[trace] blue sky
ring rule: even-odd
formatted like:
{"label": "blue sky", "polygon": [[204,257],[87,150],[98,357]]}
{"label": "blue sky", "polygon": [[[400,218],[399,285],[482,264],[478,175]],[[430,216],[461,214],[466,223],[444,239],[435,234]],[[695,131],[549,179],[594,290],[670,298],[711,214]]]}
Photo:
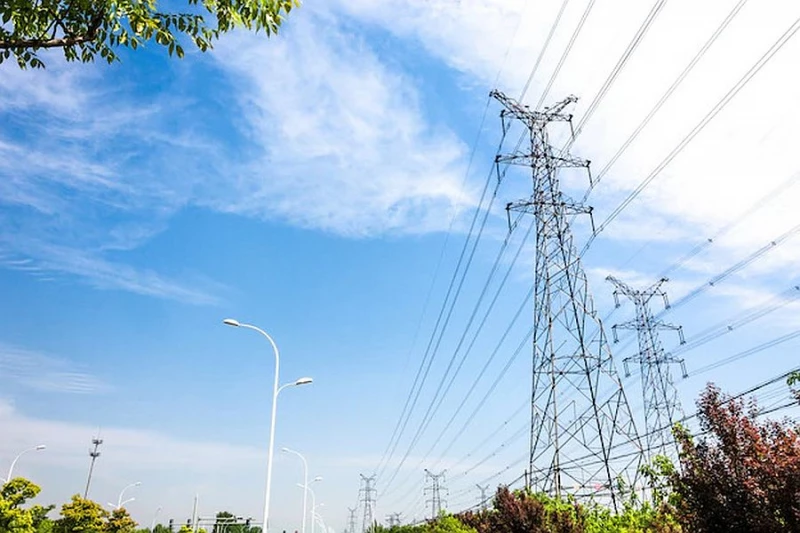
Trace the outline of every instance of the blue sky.
{"label": "blue sky", "polygon": [[[82,489],[88,464],[87,448],[98,427],[105,440],[91,496],[105,503],[132,481],[142,481],[129,510],[146,526],[160,505],[163,518],[187,519],[197,493],[202,517],[223,510],[260,517],[272,365],[269,346],[254,333],[222,326],[228,315],[261,326],[275,336],[282,352],[282,381],[312,375],[313,386],[281,393],[276,447],[288,446],[308,456],[326,523],[339,530],[357,498],[359,473],[372,473],[380,460],[420,364],[499,141],[499,106],[485,102],[495,86],[515,97],[521,93],[562,2],[334,0],[308,3],[292,14],[278,38],[230,34],[210,54],[188,53],[183,61],[170,60],[156,47],[122,55],[119,65],[63,65],[56,54],[46,55],[47,71],[21,71],[6,63],[0,76],[0,278],[0,465],[25,447],[45,442],[49,449],[21,459],[17,472],[43,484],[42,501],[61,501]],[[800,42],[792,38],[594,242],[583,260],[597,308],[604,318],[613,308],[608,273],[640,286],[747,211],[756,201],[796,174]],[[529,327],[527,307],[443,438],[437,439],[491,354],[531,284],[531,243],[511,265],[525,227],[515,233],[499,265],[510,276],[434,420],[401,467],[399,461],[455,352],[506,232],[504,205],[525,195],[529,177],[515,173],[502,185],[410,425],[378,486],[378,517],[400,510],[406,518],[423,517],[422,468],[447,468],[452,507],[467,507],[478,498],[475,482],[514,480],[524,466],[503,470],[525,454],[530,350],[511,357]],[[800,7],[788,0],[747,3],[590,196],[598,224],[647,176],[800,16]],[[688,0],[669,1],[586,125],[572,151],[603,167],[738,1],[699,6]],[[688,339],[795,286],[800,239],[792,237],[667,316],[683,326]],[[596,5],[545,100],[575,94],[581,98],[573,111],[578,122],[654,3],[632,6]],[[800,193],[795,181],[670,275],[669,296],[674,302],[800,223],[796,208]],[[707,379],[735,392],[795,366],[796,340],[678,382],[686,412]],[[689,372],[797,329],[796,305],[791,304],[684,355]],[[278,530],[298,529],[301,467],[295,457],[277,456],[273,523]],[[523,99],[536,106],[587,4],[572,0]],[[452,446],[447,446],[510,359],[510,368]],[[636,376],[624,381],[635,412],[642,412]],[[579,199],[586,183],[565,175],[565,190]],[[618,361],[634,352],[625,338],[614,353]],[[610,316],[609,325],[632,316],[625,305]],[[588,235],[583,221],[574,228],[580,244]],[[384,486],[394,468],[400,469],[389,490]]]}

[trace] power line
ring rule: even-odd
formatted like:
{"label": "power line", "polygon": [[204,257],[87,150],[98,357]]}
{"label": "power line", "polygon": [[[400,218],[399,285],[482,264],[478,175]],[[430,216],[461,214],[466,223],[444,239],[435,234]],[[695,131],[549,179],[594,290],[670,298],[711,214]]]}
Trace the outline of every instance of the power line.
{"label": "power line", "polygon": [[554,82],[561,70],[575,43],[583,28],[585,23],[592,11],[596,0],[590,0],[579,21],[553,72],[549,81],[541,95],[535,109],[540,109],[548,95]]}
{"label": "power line", "polygon": [[647,16],[638,29],[634,36],[597,93],[592,101],[575,129],[574,138],[581,133],[585,125],[591,118],[617,78],[626,65],[628,61],[640,44],[665,5],[667,0],[658,0],[653,6]]}
{"label": "power line", "polygon": [[678,144],[624,200],[621,204],[614,209],[592,234],[585,245],[580,255],[584,254],[598,234],[600,233],[665,169],[674,159],[730,102],[769,61],[796,33],[800,27],[800,18],[798,18],[723,97]]}
{"label": "power line", "polygon": [[748,0],[740,0],[732,9],[706,42],[651,109],[644,119],[637,126],[622,145],[596,176],[581,201],[586,202],[591,191],[599,182],[649,123],[684,80],[728,26]]}
{"label": "power line", "polygon": [[[548,34],[542,47],[535,63],[517,100],[520,102],[524,101],[524,98],[532,82],[544,56],[548,48],[552,38],[559,24],[563,14],[570,0],[563,0],[560,8]],[[497,85],[495,82],[495,88]]]}

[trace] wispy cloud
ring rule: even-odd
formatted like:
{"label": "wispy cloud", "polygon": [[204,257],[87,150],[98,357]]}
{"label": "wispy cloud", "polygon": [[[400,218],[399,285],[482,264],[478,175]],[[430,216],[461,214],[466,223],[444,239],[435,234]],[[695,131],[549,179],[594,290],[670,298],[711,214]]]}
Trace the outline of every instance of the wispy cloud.
{"label": "wispy cloud", "polygon": [[306,10],[298,14],[281,38],[267,43],[252,36],[240,35],[215,52],[220,65],[241,88],[239,99],[246,129],[263,154],[240,171],[239,177],[227,193],[223,189],[210,203],[213,208],[265,218],[278,218],[298,225],[351,236],[375,235],[386,232],[415,233],[445,229],[455,211],[470,201],[469,191],[461,192],[466,146],[445,126],[429,123],[413,80],[383,63],[363,38],[342,28],[336,18]]}
{"label": "wispy cloud", "polygon": [[[0,261],[1,266],[30,273],[42,280],[71,278],[101,289],[121,290],[193,304],[212,304],[218,302],[223,286],[189,273],[190,281],[172,279],[150,269],[125,264],[124,253],[109,259],[109,251],[123,252],[138,247],[166,228],[171,217],[190,201],[189,191],[196,179],[197,151],[209,152],[199,135],[192,144],[181,131],[172,136],[164,121],[165,109],[180,113],[186,103],[165,103],[169,97],[160,95],[145,102],[137,95],[122,90],[110,91],[95,69],[56,65],[46,73],[8,70],[0,82],[0,101],[8,127],[0,135]],[[164,181],[162,173],[176,175],[179,167],[190,175]]]}
{"label": "wispy cloud", "polygon": [[53,393],[86,394],[96,394],[110,391],[111,387],[93,374],[83,371],[68,360],[50,355],[5,344],[0,343],[0,379],[40,392]]}
{"label": "wispy cloud", "polygon": [[[800,36],[795,36],[728,106],[604,232],[601,240],[683,242],[703,239],[744,212],[753,202],[798,170],[796,162],[786,156],[800,140],[796,125],[800,117],[800,76],[794,66],[800,53]],[[492,0],[415,2],[411,0],[359,0],[335,2],[338,9],[356,20],[421,44],[431,54],[471,83],[487,89],[496,84],[515,98],[526,82],[562,2],[538,2]],[[747,4],[595,191],[591,199],[597,221],[602,221],[658,164],[800,15],[799,5],[791,0],[775,0],[767,10],[754,1]],[[735,5],[735,0],[700,5],[689,0],[675,0],[665,7],[590,120],[573,151],[595,162],[595,171],[609,160]],[[589,1],[570,2],[527,92],[525,102],[535,106],[550,81],[554,81],[544,103],[575,93],[581,98],[574,110],[576,121],[580,120],[653,4],[641,3],[623,8],[615,4],[595,5],[558,75],[554,70]],[[782,197],[709,249],[718,262],[729,261],[778,234],[799,220],[794,207],[800,199],[800,187],[785,190]],[[800,254],[800,245],[788,242],[784,253],[772,254],[764,264],[770,272],[793,265]],[[775,112],[765,112],[764,101],[777,103]]]}

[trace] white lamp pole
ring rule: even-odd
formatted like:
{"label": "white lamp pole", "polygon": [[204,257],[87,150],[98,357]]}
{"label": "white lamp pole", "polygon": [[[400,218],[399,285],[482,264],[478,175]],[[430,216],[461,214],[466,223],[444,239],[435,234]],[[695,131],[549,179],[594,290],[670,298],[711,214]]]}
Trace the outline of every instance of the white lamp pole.
{"label": "white lamp pole", "polygon": [[5,481],[10,482],[12,478],[13,470],[15,465],[21,456],[29,452],[34,451],[40,451],[46,449],[46,445],[37,445],[39,446],[32,447],[25,450],[18,454],[14,459],[11,464],[8,472],[8,476]]}
{"label": "white lamp pole", "polygon": [[275,359],[275,370],[273,388],[268,456],[266,484],[264,512],[263,529],[262,533],[268,533],[269,529],[269,513],[272,471],[277,400],[278,395],[285,387],[303,385],[312,383],[312,378],[301,378],[293,383],[289,383],[279,387],[279,375],[280,357],[278,348],[271,336],[261,329],[253,325],[240,323],[239,321],[232,319],[225,319],[222,323],[234,327],[240,327],[253,330],[264,336],[269,342],[273,350]]}
{"label": "white lamp pole", "polygon": [[301,529],[301,533],[306,533],[307,504],[308,480],[308,466],[305,457],[299,452],[285,447],[281,449],[285,453],[290,453],[299,457],[303,461],[304,475],[304,480],[303,487],[304,491],[303,498],[303,511]]}
{"label": "white lamp pole", "polygon": [[150,532],[153,533],[157,518],[162,510],[162,507],[158,507],[155,513],[152,521],[151,524]]}
{"label": "white lamp pole", "polygon": [[136,482],[131,484],[124,487],[120,493],[118,498],[118,502],[116,507],[117,509],[121,508],[124,504],[136,500],[133,498],[123,501],[123,497],[125,492],[130,488],[140,486],[142,482]]}

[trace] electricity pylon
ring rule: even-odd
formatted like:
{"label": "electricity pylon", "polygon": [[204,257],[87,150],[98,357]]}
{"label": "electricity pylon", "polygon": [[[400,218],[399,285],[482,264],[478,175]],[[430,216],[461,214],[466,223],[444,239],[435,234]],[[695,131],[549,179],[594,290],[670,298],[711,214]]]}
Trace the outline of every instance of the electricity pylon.
{"label": "electricity pylon", "polygon": [[366,533],[373,525],[375,499],[377,491],[374,487],[376,476],[365,477],[362,473],[361,478],[363,485],[360,492],[362,496],[361,501],[363,504],[363,512],[362,533]]}
{"label": "electricity pylon", "polygon": [[[506,205],[511,231],[524,214],[533,214],[536,232],[536,248],[534,272],[532,409],[529,464],[531,484],[537,490],[560,496],[567,490],[579,497],[608,497],[615,510],[620,502],[620,478],[629,486],[635,484],[642,459],[642,449],[628,402],[614,365],[602,324],[596,314],[579,253],[574,246],[570,222],[575,214],[591,214],[592,209],[575,202],[561,191],[560,174],[561,169],[589,169],[589,162],[554,147],[549,140],[549,126],[554,123],[571,123],[572,116],[564,110],[578,100],[573,96],[540,111],[533,110],[494,90],[491,95],[503,105],[501,116],[504,139],[515,126],[522,125],[525,140],[508,154],[498,154],[495,163],[498,180],[503,180],[510,165],[526,166],[532,178],[532,191],[529,197]],[[513,221],[511,213],[519,213]]]}
{"label": "electricity pylon", "polygon": [[445,471],[435,474],[426,469],[425,468],[426,480],[430,480],[430,485],[425,487],[424,493],[431,495],[430,496],[426,503],[431,504],[431,519],[433,520],[439,517],[442,511],[443,503],[446,504],[442,498],[442,492],[446,492],[446,488],[441,487],[445,477]]}
{"label": "electricity pylon", "polygon": [[615,286],[614,296],[616,307],[620,307],[619,294],[624,295],[635,304],[635,319],[612,326],[614,342],[618,342],[617,329],[636,330],[638,339],[638,355],[624,359],[624,364],[626,377],[630,375],[628,363],[633,362],[640,364],[646,434],[645,439],[647,456],[652,459],[655,455],[665,455],[673,459],[677,459],[677,448],[672,433],[672,424],[682,418],[683,414],[675,385],[669,368],[670,364],[680,364],[683,376],[687,375],[684,361],[665,352],[660,342],[658,331],[663,330],[677,331],[681,345],[685,340],[681,326],[665,323],[654,318],[650,308],[650,302],[655,297],[662,297],[665,310],[670,308],[666,293],[660,287],[669,280],[665,277],[646,289],[636,290],[611,275],[605,278]]}

